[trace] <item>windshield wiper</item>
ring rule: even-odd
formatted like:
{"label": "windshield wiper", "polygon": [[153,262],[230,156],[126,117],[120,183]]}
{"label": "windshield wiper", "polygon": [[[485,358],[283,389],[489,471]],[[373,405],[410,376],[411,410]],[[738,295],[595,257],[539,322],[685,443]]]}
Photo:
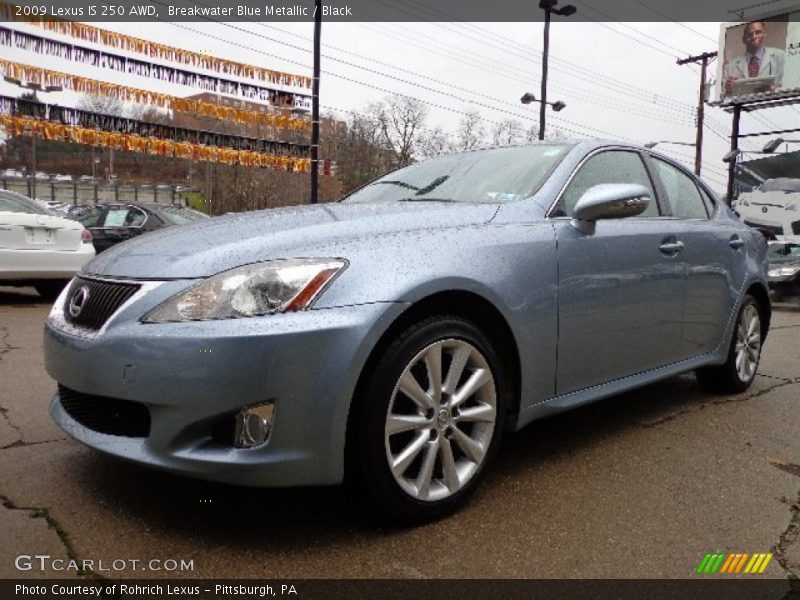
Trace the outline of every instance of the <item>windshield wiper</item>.
{"label": "windshield wiper", "polygon": [[389,180],[384,181],[377,181],[372,185],[395,185],[417,191],[419,188],[401,181]]}

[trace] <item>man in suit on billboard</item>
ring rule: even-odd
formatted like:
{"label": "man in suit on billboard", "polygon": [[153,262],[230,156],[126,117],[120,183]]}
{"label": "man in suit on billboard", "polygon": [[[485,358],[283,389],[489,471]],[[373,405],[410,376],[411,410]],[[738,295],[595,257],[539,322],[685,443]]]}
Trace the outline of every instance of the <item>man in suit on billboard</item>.
{"label": "man in suit on billboard", "polygon": [[[767,92],[779,89],[782,85],[785,58],[785,54],[783,50],[766,46],[767,34],[764,22],[754,21],[746,24],[744,28],[743,39],[746,50],[745,55],[733,58],[723,66],[723,76],[726,95],[738,95],[748,93]],[[753,80],[751,85],[744,83],[737,85],[740,80]]]}

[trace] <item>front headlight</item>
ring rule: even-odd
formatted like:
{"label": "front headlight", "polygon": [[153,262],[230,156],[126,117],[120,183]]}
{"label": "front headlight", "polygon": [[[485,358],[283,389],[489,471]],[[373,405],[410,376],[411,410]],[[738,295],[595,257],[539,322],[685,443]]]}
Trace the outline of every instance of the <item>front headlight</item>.
{"label": "front headlight", "polygon": [[768,276],[773,277],[781,277],[792,276],[800,272],[800,267],[784,267],[782,268],[770,269],[768,272]]}
{"label": "front headlight", "polygon": [[157,307],[142,318],[143,323],[156,323],[240,318],[303,310],[308,308],[324,289],[348,264],[344,259],[294,259],[271,261],[242,266],[215,275],[178,294]]}

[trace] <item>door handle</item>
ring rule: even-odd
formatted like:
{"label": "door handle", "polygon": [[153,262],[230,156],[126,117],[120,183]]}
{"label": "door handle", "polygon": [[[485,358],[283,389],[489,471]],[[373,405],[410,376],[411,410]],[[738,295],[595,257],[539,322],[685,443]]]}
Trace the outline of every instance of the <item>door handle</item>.
{"label": "door handle", "polygon": [[676,254],[682,251],[685,246],[683,242],[679,241],[669,242],[662,243],[659,247],[660,251],[665,254],[671,255]]}
{"label": "door handle", "polygon": [[729,245],[734,249],[738,249],[742,247],[745,243],[743,239],[737,235],[734,235],[729,241]]}

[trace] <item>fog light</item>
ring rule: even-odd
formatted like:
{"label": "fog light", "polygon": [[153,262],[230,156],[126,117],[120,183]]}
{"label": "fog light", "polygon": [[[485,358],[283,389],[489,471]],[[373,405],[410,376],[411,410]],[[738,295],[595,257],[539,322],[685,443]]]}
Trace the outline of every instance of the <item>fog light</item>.
{"label": "fog light", "polygon": [[268,440],[271,431],[274,412],[274,401],[270,401],[263,403],[249,406],[242,409],[235,417],[234,446],[238,448],[249,448],[265,444]]}

